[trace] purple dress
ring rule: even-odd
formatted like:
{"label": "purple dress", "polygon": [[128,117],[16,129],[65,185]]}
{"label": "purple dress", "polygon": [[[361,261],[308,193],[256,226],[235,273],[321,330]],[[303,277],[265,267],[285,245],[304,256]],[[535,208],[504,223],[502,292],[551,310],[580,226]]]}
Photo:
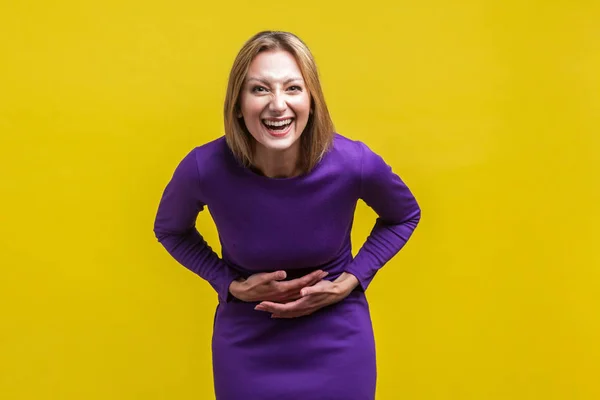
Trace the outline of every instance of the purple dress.
{"label": "purple dress", "polygon": [[[332,148],[309,174],[285,179],[272,179],[257,174],[238,163],[222,137],[194,149],[183,158],[165,189],[156,216],[154,231],[159,241],[177,261],[210,283],[217,293],[219,302],[215,314],[212,344],[215,393],[218,400],[374,400],[376,384],[376,362],[374,336],[365,291],[378,270],[404,246],[419,222],[420,208],[408,188],[383,160],[364,144],[336,134]],[[334,280],[344,271],[355,275],[361,284],[345,299],[308,316],[291,319],[271,319],[269,313],[254,310],[256,303],[246,303],[232,297],[228,292],[229,284],[236,278],[279,269],[287,270],[289,280],[317,269],[328,271],[326,279]],[[355,209],[360,198],[379,215],[367,240],[354,259],[351,250],[351,231]],[[197,215],[206,205],[217,227],[222,248],[222,257],[217,256],[195,227]]]}

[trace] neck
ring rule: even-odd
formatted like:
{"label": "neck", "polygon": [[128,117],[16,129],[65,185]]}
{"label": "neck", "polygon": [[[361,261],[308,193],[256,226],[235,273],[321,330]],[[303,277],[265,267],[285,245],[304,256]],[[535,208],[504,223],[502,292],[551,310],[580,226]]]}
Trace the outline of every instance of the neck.
{"label": "neck", "polygon": [[256,146],[255,151],[255,163],[254,167],[265,176],[271,178],[290,178],[301,174],[300,159],[300,149],[298,145],[295,145],[290,148],[280,151],[275,151],[266,149],[262,146]]}

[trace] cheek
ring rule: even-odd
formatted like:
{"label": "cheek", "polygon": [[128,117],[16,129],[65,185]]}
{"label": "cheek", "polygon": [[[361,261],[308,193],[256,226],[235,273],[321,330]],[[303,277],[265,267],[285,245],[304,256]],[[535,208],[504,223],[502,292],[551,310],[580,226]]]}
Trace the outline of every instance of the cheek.
{"label": "cheek", "polygon": [[242,113],[247,117],[254,117],[258,115],[262,112],[263,106],[259,100],[251,98],[247,98],[241,100],[240,104]]}
{"label": "cheek", "polygon": [[310,110],[310,100],[307,96],[306,98],[302,98],[296,99],[291,103],[289,104],[293,105],[293,106],[297,113],[308,114]]}

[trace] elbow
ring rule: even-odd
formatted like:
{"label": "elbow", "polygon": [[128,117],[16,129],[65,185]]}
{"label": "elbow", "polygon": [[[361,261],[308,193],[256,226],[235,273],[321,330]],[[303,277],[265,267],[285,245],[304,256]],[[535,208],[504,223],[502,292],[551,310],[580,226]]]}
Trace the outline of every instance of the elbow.
{"label": "elbow", "polygon": [[167,236],[166,233],[155,226],[153,229],[153,233],[155,238],[158,242],[160,242]]}
{"label": "elbow", "polygon": [[173,223],[167,218],[159,214],[158,213],[153,223],[153,227],[152,228],[154,236],[160,243],[167,239],[171,237],[176,236],[180,233],[174,226],[173,228]]}
{"label": "elbow", "polygon": [[409,219],[415,223],[417,226],[421,219],[421,208],[418,206],[417,206],[415,211],[412,213],[412,217]]}
{"label": "elbow", "polygon": [[171,246],[178,245],[183,242],[187,240],[192,240],[198,233],[196,229],[192,227],[185,230],[180,229],[176,229],[172,227],[159,224],[155,224],[153,228],[153,232],[155,237],[157,241],[165,246]]}
{"label": "elbow", "polygon": [[385,218],[381,216],[377,219],[378,223],[390,226],[401,226],[411,228],[409,229],[414,230],[419,223],[421,219],[421,210],[418,206],[409,212],[405,209],[394,217],[389,218]]}
{"label": "elbow", "polygon": [[416,204],[409,213],[405,213],[400,224],[407,227],[409,227],[413,232],[421,221],[421,208]]}
{"label": "elbow", "polygon": [[154,236],[158,242],[162,242],[164,240],[168,237],[172,235],[172,232],[162,223],[157,218],[154,222],[153,227],[153,232]]}
{"label": "elbow", "polygon": [[420,207],[417,206],[415,210],[409,214],[403,224],[408,226],[414,231],[420,222],[421,218],[421,211]]}

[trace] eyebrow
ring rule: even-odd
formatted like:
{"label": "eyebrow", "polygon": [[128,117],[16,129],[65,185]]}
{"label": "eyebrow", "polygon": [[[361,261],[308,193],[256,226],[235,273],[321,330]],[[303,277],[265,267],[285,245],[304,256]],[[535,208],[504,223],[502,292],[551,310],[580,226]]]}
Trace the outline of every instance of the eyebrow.
{"label": "eyebrow", "polygon": [[[256,77],[249,77],[247,80],[248,82],[253,80],[261,82],[268,85],[270,83],[268,80]],[[287,78],[283,83],[284,85],[295,81],[302,81],[304,80],[300,77],[289,77],[291,78]]]}

